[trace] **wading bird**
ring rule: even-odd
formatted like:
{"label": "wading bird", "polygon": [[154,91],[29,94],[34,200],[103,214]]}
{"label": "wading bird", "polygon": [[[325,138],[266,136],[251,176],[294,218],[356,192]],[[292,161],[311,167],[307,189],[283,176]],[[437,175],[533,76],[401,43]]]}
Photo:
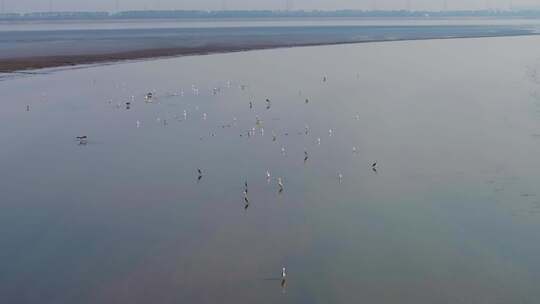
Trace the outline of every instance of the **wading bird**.
{"label": "wading bird", "polygon": [[281,280],[281,284],[282,288],[284,288],[286,283],[286,268],[284,267],[282,267]]}
{"label": "wading bird", "polygon": [[280,176],[278,179],[279,193],[283,192],[284,188],[283,181],[282,183],[282,179]]}
{"label": "wading bird", "polygon": [[86,136],[77,136],[76,138],[79,142],[80,145],[84,145],[88,143],[87,142],[88,137]]}

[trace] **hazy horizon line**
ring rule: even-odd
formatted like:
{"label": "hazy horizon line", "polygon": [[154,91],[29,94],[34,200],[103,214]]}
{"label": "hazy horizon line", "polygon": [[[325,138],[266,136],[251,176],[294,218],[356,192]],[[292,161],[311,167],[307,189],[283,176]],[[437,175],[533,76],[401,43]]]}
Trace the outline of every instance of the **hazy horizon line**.
{"label": "hazy horizon line", "polygon": [[479,12],[477,13],[485,12],[492,13],[497,12],[501,13],[540,12],[540,8],[524,8],[522,9],[496,8],[490,9],[455,9],[441,10],[419,9],[293,9],[289,10],[283,9],[220,9],[213,10],[197,9],[138,9],[122,10],[118,11],[114,10],[64,10],[42,11],[18,12],[0,12],[0,15],[8,15],[13,14],[24,15],[37,14],[60,13],[108,13],[112,15],[130,12],[190,12],[213,13],[253,12],[287,13],[315,13],[319,12],[330,13],[356,12],[361,13],[391,12],[430,13],[457,13],[468,12],[472,13]]}

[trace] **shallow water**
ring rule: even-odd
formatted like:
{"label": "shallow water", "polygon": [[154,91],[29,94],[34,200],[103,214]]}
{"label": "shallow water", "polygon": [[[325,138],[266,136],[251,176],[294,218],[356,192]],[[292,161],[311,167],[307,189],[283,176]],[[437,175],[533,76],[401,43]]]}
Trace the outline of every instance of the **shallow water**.
{"label": "shallow water", "polygon": [[[537,189],[540,179],[540,89],[538,78],[540,37],[522,37],[400,42],[271,50],[116,64],[5,80],[1,82],[0,177],[0,303],[534,303],[540,296],[537,283],[540,278],[540,194]],[[247,179],[250,205],[246,210],[242,192]],[[280,287],[281,267],[287,267],[286,287]],[[88,145],[79,145],[74,137],[88,134]],[[284,191],[279,195],[276,178],[283,177]],[[144,101],[145,93],[156,92],[151,104]],[[124,107],[133,95],[131,109]],[[377,173],[370,165],[377,160]],[[204,172],[199,182],[197,168]],[[267,111],[265,98],[272,100]],[[267,169],[273,177],[267,182]]]}
{"label": "shallow water", "polygon": [[197,52],[217,50],[241,50],[268,47],[382,41],[449,38],[454,37],[487,37],[529,35],[537,35],[540,31],[540,23],[533,20],[477,19],[437,20],[354,20],[345,19],[313,20],[285,20],[281,22],[263,19],[258,21],[239,21],[231,20],[227,22],[191,21],[170,21],[166,22],[133,20],[102,23],[92,22],[28,22],[0,24],[0,59],[9,59],[54,56],[98,55],[149,50],[170,49],[202,49]]}

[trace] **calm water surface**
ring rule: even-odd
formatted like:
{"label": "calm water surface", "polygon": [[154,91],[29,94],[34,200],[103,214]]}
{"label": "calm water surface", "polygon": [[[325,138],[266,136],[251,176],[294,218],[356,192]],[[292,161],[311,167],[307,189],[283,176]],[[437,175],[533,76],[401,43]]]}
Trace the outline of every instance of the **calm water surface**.
{"label": "calm water surface", "polygon": [[[522,37],[381,43],[272,50],[127,63],[61,71],[0,81],[1,100],[0,159],[0,303],[506,303],[536,303],[540,297],[540,191],[540,76],[540,37]],[[248,180],[250,207],[245,209],[242,190]],[[279,281],[282,266],[287,267],[287,284],[283,289]],[[73,139],[80,134],[89,136],[88,145],[80,145]],[[284,191],[279,195],[276,177],[283,177]],[[145,103],[143,96],[154,90],[153,103]],[[123,104],[134,96],[130,110]],[[197,167],[205,172],[197,182]],[[377,173],[370,169],[377,160]],[[267,111],[265,98],[272,100]],[[268,183],[266,170],[273,176]]]}
{"label": "calm water surface", "polygon": [[457,37],[488,37],[530,35],[538,35],[540,31],[540,21],[527,19],[385,19],[350,19],[346,18],[306,19],[297,18],[267,19],[253,19],[255,20],[227,19],[222,21],[198,20],[130,20],[96,21],[52,21],[0,22],[0,60],[29,57],[93,55],[162,49],[182,49],[199,48],[244,50],[247,48],[363,42],[448,38]]}

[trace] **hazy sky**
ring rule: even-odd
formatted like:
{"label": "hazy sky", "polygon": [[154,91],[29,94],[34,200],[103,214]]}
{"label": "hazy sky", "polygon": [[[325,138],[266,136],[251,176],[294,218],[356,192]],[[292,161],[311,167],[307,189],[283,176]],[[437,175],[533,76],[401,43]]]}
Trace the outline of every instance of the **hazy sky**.
{"label": "hazy sky", "polygon": [[153,9],[191,9],[218,10],[223,8],[230,9],[285,9],[288,1],[293,9],[323,9],[327,10],[340,9],[405,9],[409,7],[415,9],[442,10],[445,5],[449,9],[509,8],[512,4],[515,7],[540,7],[540,0],[4,0],[0,0],[4,2],[3,6],[5,12],[48,11],[50,7],[55,11],[78,10],[87,10],[114,11],[118,1],[121,10]]}

